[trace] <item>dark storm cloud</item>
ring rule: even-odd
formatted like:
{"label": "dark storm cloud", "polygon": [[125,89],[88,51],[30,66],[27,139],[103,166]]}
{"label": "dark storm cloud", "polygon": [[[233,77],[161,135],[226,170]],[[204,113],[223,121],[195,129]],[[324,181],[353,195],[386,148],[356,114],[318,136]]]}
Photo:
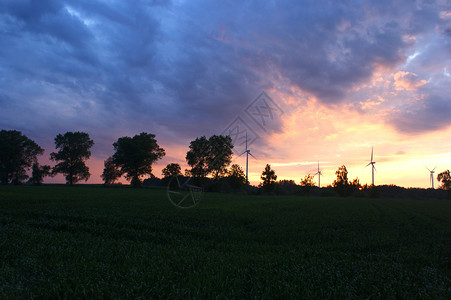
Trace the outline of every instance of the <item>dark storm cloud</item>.
{"label": "dark storm cloud", "polygon": [[[98,1],[7,1],[0,3],[0,115],[11,127],[71,130],[71,128],[114,135],[118,132],[134,132],[147,127],[149,131],[160,129],[169,130],[182,137],[219,133],[263,90],[273,89],[280,81],[288,82],[314,95],[325,104],[345,101],[348,90],[368,80],[376,68],[392,68],[405,61],[405,51],[413,45],[403,36],[429,30],[438,22],[440,9],[435,5],[405,5],[405,1],[355,1],[347,3],[324,1],[290,1],[200,2],[140,1],[120,2]],[[21,113],[22,117],[11,118],[7,116]],[[14,101],[14,105],[4,105],[8,101]]]}

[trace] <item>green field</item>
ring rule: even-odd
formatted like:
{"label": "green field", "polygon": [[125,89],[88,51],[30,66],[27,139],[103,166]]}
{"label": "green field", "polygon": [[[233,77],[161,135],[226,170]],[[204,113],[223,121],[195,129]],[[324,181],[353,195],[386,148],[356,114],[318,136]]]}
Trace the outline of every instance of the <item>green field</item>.
{"label": "green field", "polygon": [[0,299],[15,298],[195,298],[343,298],[382,299],[390,298],[451,299],[451,201],[447,200],[283,197],[248,196],[206,193],[198,206],[192,209],[177,209],[167,200],[165,190],[151,189],[107,188],[92,186],[2,186],[0,192]]}

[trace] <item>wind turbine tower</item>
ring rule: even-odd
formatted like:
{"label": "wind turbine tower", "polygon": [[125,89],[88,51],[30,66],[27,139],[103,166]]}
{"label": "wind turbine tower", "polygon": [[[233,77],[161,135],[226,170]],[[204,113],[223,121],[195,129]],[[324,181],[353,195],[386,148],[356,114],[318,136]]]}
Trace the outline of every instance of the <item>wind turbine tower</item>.
{"label": "wind turbine tower", "polygon": [[251,152],[248,148],[248,144],[247,131],[246,133],[246,141],[245,146],[246,144],[246,150],[240,155],[239,156],[239,157],[245,154],[246,154],[246,185],[249,181],[248,180],[248,158],[250,154],[255,160],[255,156],[254,156],[249,152]]}
{"label": "wind turbine tower", "polygon": [[366,166],[367,168],[370,164],[372,167],[372,186],[374,186],[374,171],[376,170],[375,166],[374,166],[376,162],[374,161],[373,160],[373,146],[372,149],[371,156],[371,160]]}
{"label": "wind turbine tower", "polygon": [[322,174],[322,173],[319,166],[319,160],[318,162],[318,167],[317,172],[313,175],[318,175],[318,185],[319,189],[321,187],[320,184],[320,177]]}
{"label": "wind turbine tower", "polygon": [[434,175],[436,167],[435,168],[431,170],[427,168],[430,173],[430,182],[432,185],[432,189],[434,189]]}

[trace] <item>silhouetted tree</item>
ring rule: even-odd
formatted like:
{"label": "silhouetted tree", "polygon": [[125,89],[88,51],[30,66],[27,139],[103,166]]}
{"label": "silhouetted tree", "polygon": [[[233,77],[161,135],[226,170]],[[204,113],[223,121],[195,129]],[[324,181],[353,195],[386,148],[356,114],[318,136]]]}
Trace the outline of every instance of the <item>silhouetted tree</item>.
{"label": "silhouetted tree", "polygon": [[275,192],[278,194],[293,194],[298,191],[299,191],[299,187],[295,182],[294,180],[287,180],[285,179],[283,180],[278,181],[274,184],[276,185]]}
{"label": "silhouetted tree", "polygon": [[53,167],[52,174],[62,173],[66,179],[66,183],[71,185],[81,180],[87,181],[90,176],[89,169],[86,165],[86,160],[90,158],[91,154],[90,149],[94,144],[94,141],[90,139],[89,134],[84,132],[67,132],[63,135],[59,134],[55,137],[55,146],[58,151],[51,153],[50,157],[52,161],[60,162]]}
{"label": "silhouetted tree", "polygon": [[355,179],[349,182],[350,192],[354,192],[359,191],[362,187],[358,178],[357,176]]}
{"label": "silhouetted tree", "polygon": [[228,174],[227,178],[229,182],[231,187],[236,188],[238,188],[245,185],[246,184],[246,180],[244,172],[242,168],[237,164],[232,164],[229,170],[228,169]]}
{"label": "silhouetted tree", "polygon": [[362,187],[358,178],[357,176],[354,180],[349,183],[349,184],[357,189],[360,189]]}
{"label": "silhouetted tree", "polygon": [[34,162],[32,166],[32,175],[29,181],[33,184],[40,185],[42,184],[44,177],[51,175],[51,167],[48,165],[46,165],[40,166],[38,162]]}
{"label": "silhouetted tree", "polygon": [[226,174],[227,172],[227,168],[230,164],[232,159],[233,151],[232,153],[233,145],[232,140],[230,136],[217,135],[213,135],[208,139],[209,145],[209,154],[207,162],[209,172],[212,173],[215,179]]}
{"label": "silhouetted tree", "polygon": [[0,183],[5,184],[11,183],[18,184],[28,178],[27,171],[32,166],[33,162],[37,162],[37,155],[41,155],[44,150],[33,141],[19,131],[13,130],[0,130]]}
{"label": "silhouetted tree", "polygon": [[162,169],[162,175],[166,178],[172,177],[175,176],[182,176],[181,169],[180,165],[177,163],[171,163],[166,166],[166,167]]}
{"label": "silhouetted tree", "polygon": [[346,165],[341,165],[335,173],[337,175],[337,179],[332,183],[332,185],[339,195],[344,196],[347,194],[349,187],[348,176],[347,178],[348,172],[345,166]]}
{"label": "silhouetted tree", "polygon": [[190,143],[189,150],[186,155],[186,160],[191,169],[189,170],[189,174],[194,177],[205,177],[209,174],[208,161],[208,156],[209,144],[208,139],[204,136],[196,139]]}
{"label": "silhouetted tree", "polygon": [[313,186],[315,186],[314,178],[312,175],[308,174],[303,179],[302,178],[300,182],[301,188],[301,192],[305,193],[309,193],[311,190]]}
{"label": "silhouetted tree", "polygon": [[153,176],[152,173],[152,164],[159,159],[161,159],[165,154],[164,149],[159,146],[155,138],[155,135],[146,133],[142,133],[133,137],[120,137],[113,145],[116,152],[113,154],[113,163],[120,168],[122,174],[125,174],[126,180],[131,180],[131,184],[133,187],[137,187],[141,185],[141,177],[145,175]]}
{"label": "silhouetted tree", "polygon": [[266,192],[270,192],[274,189],[276,180],[277,180],[277,175],[275,175],[275,171],[271,169],[270,165],[268,163],[265,167],[265,169],[262,173],[261,178],[263,181],[261,184],[261,186]]}
{"label": "silhouetted tree", "polygon": [[337,179],[332,184],[334,187],[341,184],[342,185],[348,185],[348,176],[347,178],[348,172],[345,166],[345,165],[340,166],[338,169],[335,173],[337,175]]}
{"label": "silhouetted tree", "polygon": [[104,169],[102,174],[101,175],[102,180],[103,180],[106,185],[110,184],[114,184],[115,181],[122,176],[122,174],[120,170],[115,164],[112,157],[108,157],[104,162]]}
{"label": "silhouetted tree", "polygon": [[441,186],[438,188],[440,188],[444,190],[451,191],[451,178],[450,171],[448,170],[445,171],[438,174],[437,179],[440,182],[442,182]]}
{"label": "silhouetted tree", "polygon": [[301,186],[306,187],[311,187],[315,186],[315,182],[313,181],[314,177],[313,176],[309,174],[310,175],[306,175],[302,180],[301,178],[300,184]]}
{"label": "silhouetted tree", "polygon": [[204,136],[198,138],[190,143],[189,150],[186,156],[187,163],[191,166],[190,174],[194,177],[205,177],[211,173],[215,179],[226,174],[227,168],[230,165],[233,152],[232,153],[233,146],[231,138],[229,136],[215,135],[208,139]]}

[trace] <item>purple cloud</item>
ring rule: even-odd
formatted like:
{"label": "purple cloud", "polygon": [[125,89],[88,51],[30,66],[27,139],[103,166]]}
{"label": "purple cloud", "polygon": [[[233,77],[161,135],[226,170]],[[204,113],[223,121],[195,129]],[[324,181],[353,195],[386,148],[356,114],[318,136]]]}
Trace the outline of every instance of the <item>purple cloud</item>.
{"label": "purple cloud", "polygon": [[[346,4],[326,1],[282,1],[263,3],[256,1],[232,3],[222,1],[206,2],[139,1],[114,3],[95,1],[8,1],[0,3],[0,127],[36,131],[53,136],[65,130],[83,130],[95,132],[105,144],[109,136],[116,138],[118,133],[161,130],[161,135],[186,141],[201,135],[220,133],[261,91],[273,89],[281,82],[286,82],[314,95],[323,105],[346,103],[351,89],[369,80],[375,71],[381,68],[393,69],[406,62],[410,51],[419,45],[405,37],[409,35],[423,35],[436,40],[437,47],[446,44],[449,50],[448,21],[440,17],[440,12],[450,8],[427,4],[407,5],[402,1],[354,1]],[[444,117],[433,127],[409,120],[409,113],[391,118],[391,123],[407,133],[426,128],[437,129],[449,123]],[[443,97],[426,104],[426,111],[433,113],[447,101]],[[421,54],[416,58],[418,64],[424,66],[428,56]],[[436,26],[446,33],[437,37]],[[424,74],[415,68],[414,72],[425,78]],[[108,145],[98,146],[106,149],[111,146],[111,140]]]}

